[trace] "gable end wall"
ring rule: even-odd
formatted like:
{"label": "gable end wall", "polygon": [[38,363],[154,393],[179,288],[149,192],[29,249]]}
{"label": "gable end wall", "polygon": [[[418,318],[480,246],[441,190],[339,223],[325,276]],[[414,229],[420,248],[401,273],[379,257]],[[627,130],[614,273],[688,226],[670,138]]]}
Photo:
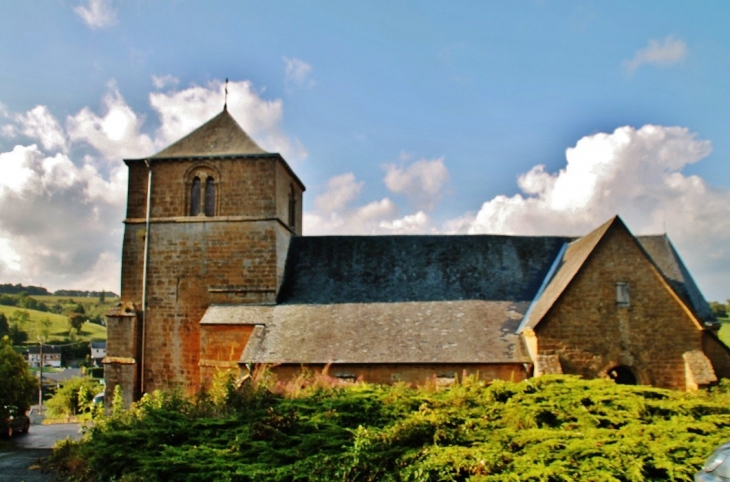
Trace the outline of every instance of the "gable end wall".
{"label": "gable end wall", "polygon": [[[606,376],[606,371],[618,365],[629,366],[637,377],[639,383],[684,390],[686,386],[683,353],[692,350],[702,350],[702,331],[668,290],[652,264],[647,259],[627,230],[621,226],[609,230],[563,294],[536,329],[539,355],[558,355],[564,372],[590,378]],[[616,282],[628,282],[630,289],[630,307],[619,307],[616,302]]]}

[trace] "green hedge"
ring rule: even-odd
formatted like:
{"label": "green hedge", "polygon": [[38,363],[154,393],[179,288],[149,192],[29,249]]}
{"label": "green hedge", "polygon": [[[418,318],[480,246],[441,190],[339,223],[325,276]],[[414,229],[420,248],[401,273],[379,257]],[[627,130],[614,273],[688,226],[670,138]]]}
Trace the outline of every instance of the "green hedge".
{"label": "green hedge", "polygon": [[217,393],[202,393],[193,401],[174,393],[154,393],[128,412],[117,408],[114,415],[97,421],[80,443],[67,442],[56,449],[54,464],[79,480],[170,481],[624,481],[689,480],[716,446],[730,438],[730,399],[725,384],[711,392],[688,393],[644,387],[619,386],[608,380],[583,381],[577,378],[548,376],[517,383],[497,381],[487,385],[470,378],[449,388],[367,385],[338,386],[314,383],[289,391],[250,385]]}

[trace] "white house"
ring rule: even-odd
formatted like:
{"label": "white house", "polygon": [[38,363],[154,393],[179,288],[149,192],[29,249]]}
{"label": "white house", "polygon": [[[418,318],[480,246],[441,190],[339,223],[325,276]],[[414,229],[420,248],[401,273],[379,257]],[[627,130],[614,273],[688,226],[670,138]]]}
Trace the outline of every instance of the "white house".
{"label": "white house", "polygon": [[[43,345],[43,367],[61,367],[61,347],[50,345]],[[30,367],[40,367],[40,346],[32,346],[27,351],[27,361]]]}
{"label": "white house", "polygon": [[90,341],[91,357],[95,366],[101,366],[102,359],[106,356],[106,341]]}

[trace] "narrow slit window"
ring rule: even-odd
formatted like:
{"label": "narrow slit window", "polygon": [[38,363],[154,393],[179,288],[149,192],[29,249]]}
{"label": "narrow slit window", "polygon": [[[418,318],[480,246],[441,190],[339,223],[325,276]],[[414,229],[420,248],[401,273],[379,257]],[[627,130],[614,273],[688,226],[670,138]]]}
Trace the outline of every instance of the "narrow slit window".
{"label": "narrow slit window", "polygon": [[193,178],[191,189],[190,204],[190,216],[197,216],[200,212],[201,190],[201,179],[197,176]]}
{"label": "narrow slit window", "polygon": [[213,177],[208,176],[206,180],[205,193],[205,199],[204,212],[205,216],[214,216],[215,208],[215,183]]}
{"label": "narrow slit window", "polygon": [[622,307],[626,307],[630,306],[630,298],[629,283],[621,282],[616,283],[616,300],[617,306]]}
{"label": "narrow slit window", "polygon": [[288,223],[291,228],[295,228],[296,224],[296,200],[295,191],[293,186],[291,186],[290,189],[288,211]]}

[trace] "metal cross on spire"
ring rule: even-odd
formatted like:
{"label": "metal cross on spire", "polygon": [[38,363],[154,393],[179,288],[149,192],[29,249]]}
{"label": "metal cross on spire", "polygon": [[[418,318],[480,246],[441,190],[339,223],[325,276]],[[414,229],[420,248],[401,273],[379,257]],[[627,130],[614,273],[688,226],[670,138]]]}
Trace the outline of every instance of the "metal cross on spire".
{"label": "metal cross on spire", "polygon": [[228,78],[226,78],[225,81],[225,86],[224,93],[225,91],[224,102],[224,111],[227,111],[227,105],[228,87]]}

